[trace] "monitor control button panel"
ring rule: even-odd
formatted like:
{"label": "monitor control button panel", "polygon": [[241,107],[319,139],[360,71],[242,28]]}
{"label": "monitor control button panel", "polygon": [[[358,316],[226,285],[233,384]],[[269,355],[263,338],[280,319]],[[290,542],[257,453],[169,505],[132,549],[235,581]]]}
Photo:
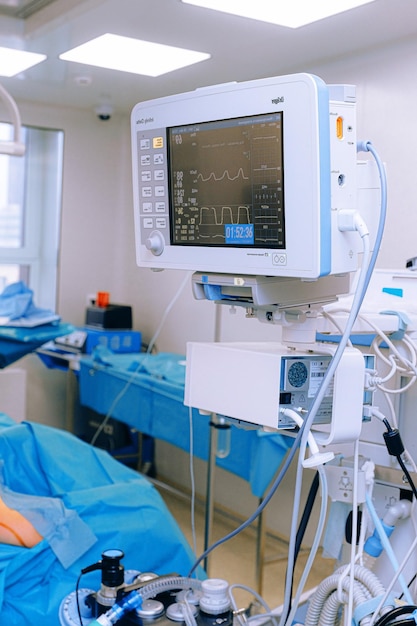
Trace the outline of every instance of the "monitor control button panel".
{"label": "monitor control button panel", "polygon": [[138,141],[137,145],[138,153],[139,207],[141,226],[142,242],[149,251],[158,256],[164,251],[165,241],[169,241],[169,225],[168,208],[169,204],[168,191],[167,156],[165,130],[146,130],[138,133]]}

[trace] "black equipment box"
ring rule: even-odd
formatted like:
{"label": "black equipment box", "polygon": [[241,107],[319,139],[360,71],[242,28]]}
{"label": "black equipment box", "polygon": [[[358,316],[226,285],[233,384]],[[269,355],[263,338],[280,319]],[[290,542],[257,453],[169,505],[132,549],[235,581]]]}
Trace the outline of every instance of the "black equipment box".
{"label": "black equipment box", "polygon": [[110,304],[105,307],[91,306],[86,309],[86,326],[90,327],[106,329],[132,329],[132,307],[125,305]]}

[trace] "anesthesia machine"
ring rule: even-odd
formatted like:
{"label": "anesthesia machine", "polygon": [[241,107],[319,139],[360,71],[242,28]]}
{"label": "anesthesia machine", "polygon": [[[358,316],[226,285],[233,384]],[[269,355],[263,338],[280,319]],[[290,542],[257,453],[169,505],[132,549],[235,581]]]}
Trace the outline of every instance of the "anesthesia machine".
{"label": "anesthesia machine", "polygon": [[[185,404],[242,427],[258,427],[292,436],[294,444],[255,514],[237,532],[253,521],[272,498],[292,462],[296,465],[293,515],[290,528],[284,605],[269,615],[269,611],[255,619],[283,625],[302,622],[309,626],[358,623],[368,626],[415,621],[417,554],[414,475],[417,452],[415,417],[417,365],[417,285],[413,259],[403,271],[376,271],[375,264],[383,233],[386,209],[385,169],[371,142],[357,139],[355,89],[353,85],[327,85],[313,74],[294,75],[223,85],[137,104],[132,113],[132,146],[137,265],[154,270],[173,269],[193,270],[192,287],[195,298],[246,310],[246,317],[280,326],[281,342],[191,342],[187,345]],[[185,580],[168,577],[144,582],[139,573],[120,574],[120,556],[116,558],[117,581],[103,571],[102,589],[68,596],[62,612],[74,610],[76,596],[85,615],[83,624],[139,624],[169,619],[202,624],[215,614],[217,623],[252,621],[249,611],[234,613],[232,587],[220,580],[198,582],[193,576],[198,564],[220,541],[202,555]],[[298,552],[301,487],[306,468],[314,471],[321,494],[316,531],[308,560],[296,589],[293,575]],[[304,586],[320,545],[337,564],[334,574],[305,595]]]}

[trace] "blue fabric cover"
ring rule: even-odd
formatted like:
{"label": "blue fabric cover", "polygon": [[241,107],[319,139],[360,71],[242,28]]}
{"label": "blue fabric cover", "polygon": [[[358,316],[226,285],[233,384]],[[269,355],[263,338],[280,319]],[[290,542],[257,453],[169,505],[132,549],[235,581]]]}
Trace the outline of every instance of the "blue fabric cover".
{"label": "blue fabric cover", "polygon": [[[39,308],[33,302],[33,291],[26,286],[24,282],[20,281],[7,286],[0,295],[0,317],[8,318],[8,325],[0,325],[0,368],[3,368],[34,351],[44,343],[57,337],[68,334],[74,330],[73,325],[60,323],[59,318],[51,311]],[[52,317],[57,318],[52,322],[48,321]],[[9,325],[18,322],[18,326]],[[26,327],[29,322],[33,327]]]}
{"label": "blue fabric cover", "polygon": [[30,353],[34,351],[46,342],[60,336],[68,334],[75,329],[72,325],[64,323],[52,323],[30,328],[20,328],[5,326],[0,326],[0,368],[4,368]]}
{"label": "blue fabric cover", "polygon": [[[123,562],[127,569],[153,571],[160,574],[175,572],[186,576],[194,560],[188,544],[157,491],[145,478],[114,460],[110,455],[79,440],[70,434],[50,427],[32,423],[15,424],[5,414],[0,414],[0,458],[2,462],[3,478],[2,494],[9,503],[19,504],[22,513],[28,509],[36,512],[37,526],[45,531],[47,537],[32,549],[0,544],[0,623],[9,626],[24,626],[28,625],[57,626],[60,601],[73,591],[81,568],[100,560],[103,550],[114,548],[122,549],[125,554]],[[101,574],[94,572],[83,576],[81,587],[98,588]],[[40,519],[43,504],[45,519]],[[65,568],[62,562],[71,564]]]}
{"label": "blue fabric cover", "polygon": [[53,314],[53,312],[38,307],[34,304],[33,295],[33,291],[27,287],[23,281],[19,281],[5,287],[3,291],[0,295],[0,316],[9,318],[11,321],[23,318],[30,319],[40,315]]}
{"label": "blue fabric cover", "polygon": [[[106,416],[111,407],[113,417],[148,435],[168,442],[186,451],[190,451],[189,407],[184,406],[185,356],[169,353],[161,353],[156,355],[138,354],[116,355],[104,347],[94,350],[92,357],[83,357],[80,362],[80,403]],[[249,482],[254,495],[262,497],[278,469],[292,441],[290,437],[274,433],[266,433],[258,428],[248,430],[231,426],[231,450],[228,457],[216,460],[217,465]],[[193,453],[199,458],[207,460],[210,434],[210,418],[193,409]]]}

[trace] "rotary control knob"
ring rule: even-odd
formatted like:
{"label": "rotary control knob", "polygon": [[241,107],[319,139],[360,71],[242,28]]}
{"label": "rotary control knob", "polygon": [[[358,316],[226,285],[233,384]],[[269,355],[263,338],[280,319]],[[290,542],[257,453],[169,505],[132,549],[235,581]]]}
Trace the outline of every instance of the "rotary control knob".
{"label": "rotary control knob", "polygon": [[145,247],[156,256],[161,255],[164,249],[165,245],[165,241],[163,235],[158,231],[153,231],[145,241]]}

